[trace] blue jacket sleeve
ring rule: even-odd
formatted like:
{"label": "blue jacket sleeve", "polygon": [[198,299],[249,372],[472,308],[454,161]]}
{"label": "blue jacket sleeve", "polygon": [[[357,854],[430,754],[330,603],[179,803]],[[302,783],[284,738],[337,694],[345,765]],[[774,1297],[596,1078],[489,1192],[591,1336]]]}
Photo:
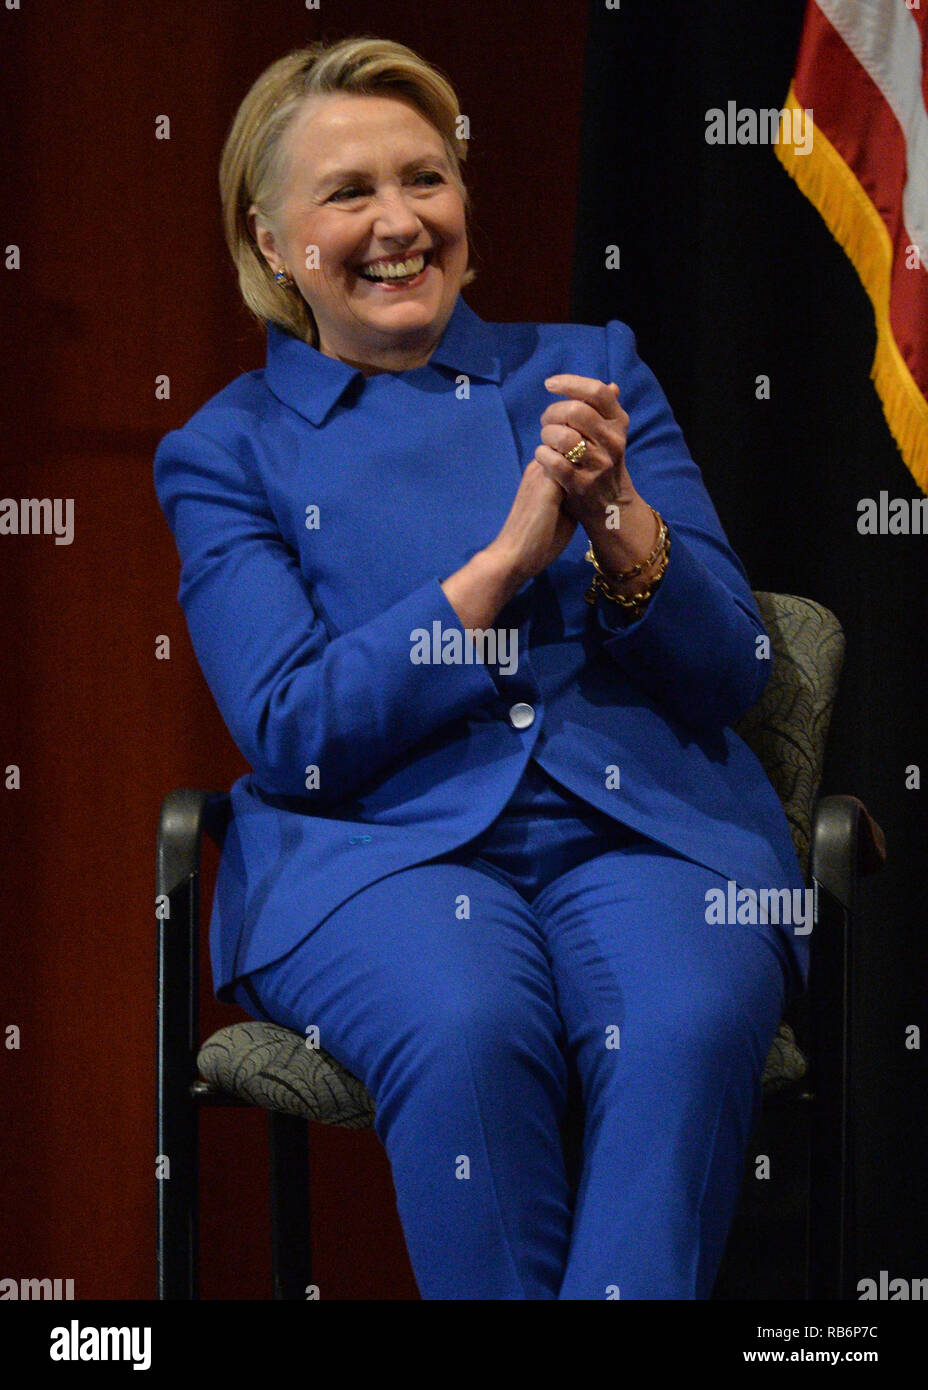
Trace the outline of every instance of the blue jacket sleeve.
{"label": "blue jacket sleeve", "polygon": [[627,675],[680,721],[694,729],[732,724],[758,701],[771,671],[758,639],[766,635],[745,571],[728,542],[717,514],[665,396],[654,375],[637,355],[634,335],[627,325],[613,320],[606,327],[609,370],[620,389],[620,402],[630,418],[625,460],[636,490],[664,517],[672,541],[668,569],[640,619],[624,624],[620,607],[598,598],[593,622],[605,650]]}
{"label": "blue jacket sleeve", "polygon": [[[338,804],[444,723],[465,716],[497,691],[482,663],[416,665],[410,660],[412,630],[439,621],[444,629],[462,627],[436,576],[358,628],[331,636],[313,605],[312,593],[296,557],[279,532],[257,469],[189,425],[164,436],[155,454],[155,487],[182,561],[178,595],[200,666],[230,733],[266,793],[307,797],[319,806]],[[307,788],[307,768],[318,767],[319,789]]]}

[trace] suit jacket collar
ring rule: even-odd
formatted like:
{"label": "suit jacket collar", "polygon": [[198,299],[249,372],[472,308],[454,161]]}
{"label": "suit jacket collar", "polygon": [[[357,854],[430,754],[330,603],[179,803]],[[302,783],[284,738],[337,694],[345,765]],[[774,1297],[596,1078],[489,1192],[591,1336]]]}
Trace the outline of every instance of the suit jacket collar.
{"label": "suit jacket collar", "polygon": [[[365,378],[360,369],[326,355],[272,323],[268,323],[266,382],[276,397],[316,425],[321,423],[352,381]],[[498,346],[492,326],[480,318],[459,295],[442,337],[427,363],[427,367],[442,366],[467,375],[500,383],[502,371]]]}

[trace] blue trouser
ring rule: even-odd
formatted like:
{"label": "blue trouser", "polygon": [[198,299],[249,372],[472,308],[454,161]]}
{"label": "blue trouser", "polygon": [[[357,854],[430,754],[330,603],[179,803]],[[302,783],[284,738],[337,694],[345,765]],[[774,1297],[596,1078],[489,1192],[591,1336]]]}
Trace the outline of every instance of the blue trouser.
{"label": "blue trouser", "polygon": [[[399,1213],[419,1290],[424,1299],[701,1299],[711,1292],[740,1190],[746,1145],[756,1117],[763,1066],[783,1010],[790,977],[786,944],[777,926],[706,925],[705,893],[725,880],[586,807],[531,762],[514,799],[488,831],[461,851],[382,879],[346,902],[285,957],[248,976],[235,995],[245,1011],[303,1031],[317,1024],[320,1045],[363,1081],[376,1105],[376,1130],[390,1159]],[[567,1101],[569,1064],[578,1069],[584,1116],[582,1164],[576,1191],[569,1182],[559,1128]]]}

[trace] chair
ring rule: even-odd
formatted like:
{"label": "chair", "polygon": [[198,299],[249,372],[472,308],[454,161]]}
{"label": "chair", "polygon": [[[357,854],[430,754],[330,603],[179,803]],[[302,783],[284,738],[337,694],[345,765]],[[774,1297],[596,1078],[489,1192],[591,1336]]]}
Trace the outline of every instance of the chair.
{"label": "chair", "polygon": [[[230,812],[228,794],[183,788],[169,793],[162,804],[157,845],[157,1153],[170,1159],[170,1178],[157,1181],[157,1296],[161,1300],[198,1298],[198,1118],[203,1106],[261,1106],[269,1113],[272,1297],[304,1300],[312,1278],[309,1220],[308,1120],[353,1129],[373,1128],[374,1103],[362,1084],[322,1049],[310,1049],[302,1035],[282,1026],[251,1021],[225,1026],[200,1045],[198,1034],[200,915],[200,851],[204,832],[221,847]],[[817,918],[811,941],[808,1059],[800,1051],[790,1025],[782,1022],[764,1071],[764,1105],[790,1104],[811,1110],[806,1293],[809,1298],[854,1298],[853,1149],[849,1103],[852,1080],[851,1030],[851,947],[859,876],[879,869],[886,855],[882,832],[855,796],[817,797],[829,724],[844,655],[844,637],[835,615],[809,599],[756,592],[755,597],[771,640],[773,669],[763,697],[737,727],[762,762],[785,808],[799,860],[816,893]],[[565,1157],[574,1173],[579,1160],[581,1113],[575,1096],[564,1126]]]}

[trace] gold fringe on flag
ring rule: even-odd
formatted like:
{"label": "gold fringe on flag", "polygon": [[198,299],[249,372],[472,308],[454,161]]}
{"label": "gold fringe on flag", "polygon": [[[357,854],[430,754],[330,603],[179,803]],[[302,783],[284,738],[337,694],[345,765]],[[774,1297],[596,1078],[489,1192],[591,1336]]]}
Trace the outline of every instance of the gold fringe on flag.
{"label": "gold fringe on flag", "polygon": [[[871,373],[886,419],[904,461],[921,490],[928,493],[928,403],[913,378],[892,333],[889,310],[892,258],[892,245],[885,224],[852,170],[818,127],[814,126],[812,146],[808,154],[797,154],[794,144],[780,140],[773,146],[777,158],[815,208],[853,264],[872,303],[876,322],[877,343]],[[796,121],[792,111],[800,109],[792,83],[784,106],[790,113],[790,122]]]}

